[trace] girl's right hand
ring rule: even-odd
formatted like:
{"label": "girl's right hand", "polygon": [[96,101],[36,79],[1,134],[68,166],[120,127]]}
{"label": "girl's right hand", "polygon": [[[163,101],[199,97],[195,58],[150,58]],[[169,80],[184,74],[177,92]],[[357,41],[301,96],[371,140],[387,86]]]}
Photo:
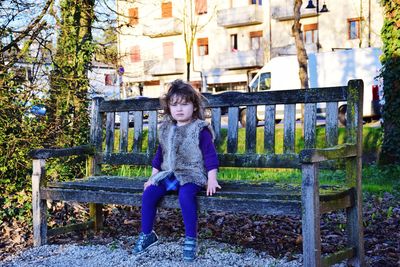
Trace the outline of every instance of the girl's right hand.
{"label": "girl's right hand", "polygon": [[145,182],[144,185],[144,190],[146,190],[146,188],[150,186],[152,184],[150,180],[149,180]]}

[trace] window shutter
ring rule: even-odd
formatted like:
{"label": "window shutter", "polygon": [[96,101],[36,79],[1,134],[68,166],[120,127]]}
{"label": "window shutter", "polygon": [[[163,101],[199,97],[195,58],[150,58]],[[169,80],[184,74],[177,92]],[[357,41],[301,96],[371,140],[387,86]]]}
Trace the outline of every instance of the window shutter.
{"label": "window shutter", "polygon": [[207,0],[196,0],[195,3],[195,10],[196,14],[206,14],[207,12]]}
{"label": "window shutter", "polygon": [[172,17],[172,2],[164,2],[166,3],[162,3],[162,18],[167,18]]}
{"label": "window shutter", "polygon": [[250,38],[257,37],[262,37],[263,35],[263,31],[253,31],[255,32],[250,32]]}
{"label": "window shutter", "polygon": [[134,26],[134,25],[138,24],[138,8],[130,8],[129,11],[129,24],[130,26]]}
{"label": "window shutter", "polygon": [[131,62],[139,62],[141,60],[140,53],[140,48],[137,44],[137,46],[133,46],[131,47],[130,56]]}

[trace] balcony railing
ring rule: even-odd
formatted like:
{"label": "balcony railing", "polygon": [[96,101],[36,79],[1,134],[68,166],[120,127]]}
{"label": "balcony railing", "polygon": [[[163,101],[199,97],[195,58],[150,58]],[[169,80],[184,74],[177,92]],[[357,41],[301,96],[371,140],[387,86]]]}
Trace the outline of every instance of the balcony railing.
{"label": "balcony railing", "polygon": [[[289,8],[280,6],[276,6],[271,8],[271,17],[279,21],[293,20],[294,18],[293,8]],[[310,9],[302,8],[300,13],[300,17],[303,18],[312,17],[317,15],[315,9]]]}
{"label": "balcony railing", "polygon": [[255,67],[262,67],[264,64],[264,55],[262,50],[259,49],[257,50],[240,51],[221,53],[218,56],[218,67],[224,69],[235,69]]}
{"label": "balcony railing", "polygon": [[217,22],[219,26],[226,27],[232,27],[243,26],[248,25],[259,24],[263,23],[263,11],[261,6],[257,5],[248,5],[250,6],[239,7],[221,10],[217,10]]}
{"label": "balcony railing", "polygon": [[145,24],[143,28],[143,35],[151,37],[161,37],[165,36],[178,35],[182,33],[183,29],[181,21],[176,18],[160,18],[162,19],[158,19],[152,20],[152,22],[148,24]]}
{"label": "balcony railing", "polygon": [[170,59],[152,60],[146,61],[144,62],[145,74],[149,74],[155,76],[167,75],[174,74],[183,74],[185,70],[185,62],[183,58],[172,58]]}

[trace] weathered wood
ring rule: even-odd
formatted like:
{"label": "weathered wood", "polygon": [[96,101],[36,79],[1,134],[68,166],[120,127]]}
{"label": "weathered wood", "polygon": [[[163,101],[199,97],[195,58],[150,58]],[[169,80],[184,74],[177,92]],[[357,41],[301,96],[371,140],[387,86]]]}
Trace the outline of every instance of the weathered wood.
{"label": "weathered wood", "polygon": [[149,155],[153,155],[155,152],[156,147],[157,143],[157,125],[158,115],[157,111],[149,111],[148,124],[148,143],[147,154]]}
{"label": "weathered wood", "polygon": [[326,132],[325,134],[326,138],[326,146],[329,147],[334,146],[338,144],[338,106],[337,102],[329,102],[327,103],[326,104],[326,128],[325,126]]}
{"label": "weathered wood", "polygon": [[354,144],[350,144],[344,143],[346,144],[336,145],[338,146],[322,149],[305,149],[300,152],[299,156],[301,163],[312,163],[325,161],[335,159],[339,159],[353,157],[357,156],[357,146]]}
{"label": "weathered wood", "polygon": [[99,203],[102,203],[102,201],[98,201],[95,203],[89,203],[89,216],[94,223],[93,224],[93,229],[97,232],[103,228],[103,223],[104,219],[103,214],[103,205]]}
{"label": "weathered wood", "polygon": [[257,107],[255,106],[247,106],[246,115],[246,134],[245,149],[246,153],[255,153],[256,151],[256,143],[257,137],[256,139],[257,121]]}
{"label": "weathered wood", "polygon": [[83,146],[79,146],[67,148],[55,148],[37,149],[31,150],[28,155],[30,157],[34,159],[43,159],[54,158],[72,156],[76,155],[74,156],[94,155],[95,150],[93,146],[89,145],[81,145]]}
{"label": "weathered wood", "polygon": [[316,267],[321,265],[321,243],[320,230],[319,193],[318,189],[319,185],[318,176],[318,170],[317,163],[312,164],[303,164],[302,167],[302,225],[303,247],[303,266],[312,266]]}
{"label": "weathered wood", "polygon": [[275,114],[276,106],[274,105],[266,105],[265,108],[265,113],[264,134],[264,152],[270,154],[276,153],[275,152]]}
{"label": "weathered wood", "polygon": [[239,112],[239,108],[237,107],[230,107],[228,110],[228,132],[227,149],[228,153],[234,153],[237,151],[238,141],[238,132]]}
{"label": "weathered wood", "polygon": [[151,164],[152,156],[152,154],[146,153],[115,153],[111,154],[101,154],[96,157],[97,158],[99,163],[105,164],[118,165],[146,165]]}
{"label": "weathered wood", "polygon": [[119,113],[120,117],[120,126],[119,133],[120,137],[119,144],[119,152],[127,152],[128,143],[129,125],[128,116],[128,112],[121,112]]}
{"label": "weathered wood", "polygon": [[143,135],[143,112],[141,111],[135,111],[134,114],[134,136],[133,149],[132,147],[133,152],[141,152],[142,147]]}
{"label": "weathered wood", "polygon": [[352,142],[356,143],[357,151],[357,156],[346,161],[346,182],[349,187],[355,187],[354,196],[355,203],[353,207],[346,209],[347,219],[346,227],[348,235],[348,245],[355,248],[356,256],[349,261],[355,266],[365,266],[363,234],[362,207],[361,176],[362,176],[362,129],[363,125],[362,121],[363,105],[363,84],[362,80],[353,80],[348,83],[347,117],[346,130],[346,142]]}
{"label": "weathered wood", "polygon": [[[235,198],[225,198],[221,197],[217,194],[211,197],[198,195],[199,210],[215,210],[229,212],[239,212],[259,214],[280,215],[300,215],[300,207],[301,205],[299,201],[283,200],[285,201],[277,200],[254,199],[242,198],[244,199]],[[56,200],[63,200],[83,202],[94,202],[111,203],[121,205],[141,206],[141,199],[142,193],[132,193],[110,192],[84,191],[84,195],[81,190],[46,188],[42,190],[45,198]],[[171,208],[180,208],[179,202],[176,196],[171,196],[167,195],[159,204],[160,207]]]}
{"label": "weathered wood", "polygon": [[349,189],[349,190],[336,194],[325,196],[321,196],[320,194],[320,214],[322,214],[330,212],[348,208],[354,205],[354,196],[353,198],[354,193],[352,189]]}
{"label": "weathered wood", "polygon": [[115,113],[111,112],[112,113],[107,113],[106,122],[106,142],[105,153],[113,153],[114,149],[115,128]]}
{"label": "weathered wood", "polygon": [[75,231],[79,231],[93,229],[94,227],[94,221],[89,221],[87,222],[69,225],[66,226],[49,229],[47,235],[50,236],[54,236],[63,234]]}
{"label": "weathered wood", "polygon": [[335,253],[329,254],[329,255],[322,258],[321,260],[321,264],[323,267],[326,266],[332,266],[337,263],[341,263],[341,262],[346,259],[353,258],[355,255],[356,257],[355,251],[356,251],[354,247],[350,247],[339,251]]}
{"label": "weathered wood", "polygon": [[284,105],[284,139],[283,141],[284,145],[283,149],[284,153],[294,153],[295,149],[295,126],[296,120],[295,116],[296,108],[295,104],[288,104]]}
{"label": "weathered wood", "polygon": [[34,246],[39,246],[43,245],[47,243],[47,207],[45,198],[42,196],[40,188],[45,186],[45,160],[41,159],[34,159],[33,162],[32,185],[32,199],[33,221],[33,239]]}
{"label": "weathered wood", "polygon": [[297,154],[235,154],[227,154],[218,154],[219,161],[221,167],[233,167],[237,166],[244,167],[275,168],[300,168],[299,158]]}
{"label": "weathered wood", "polygon": [[[97,152],[102,151],[102,121],[104,114],[99,112],[100,106],[104,101],[104,99],[100,97],[96,97],[92,99],[91,110],[90,136],[90,144],[92,144]],[[94,157],[89,157],[89,171],[90,175],[94,175],[101,172],[101,167]]]}
{"label": "weathered wood", "polygon": [[215,138],[214,142],[217,147],[220,144],[221,140],[221,109],[219,108],[213,108],[211,111],[211,125],[214,132]]}
{"label": "weathered wood", "polygon": [[304,133],[304,146],[306,149],[309,148],[314,148],[316,143],[316,104],[305,104],[304,113],[304,125],[303,129]]}

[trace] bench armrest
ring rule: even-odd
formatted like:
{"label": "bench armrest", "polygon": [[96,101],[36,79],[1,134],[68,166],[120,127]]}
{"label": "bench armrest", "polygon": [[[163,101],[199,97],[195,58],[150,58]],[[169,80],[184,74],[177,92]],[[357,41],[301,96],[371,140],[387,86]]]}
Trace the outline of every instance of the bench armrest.
{"label": "bench armrest", "polygon": [[62,157],[70,156],[75,155],[79,156],[82,155],[94,155],[95,151],[94,147],[90,145],[81,145],[83,146],[79,146],[67,148],[58,148],[40,149],[36,149],[32,150],[29,152],[29,156],[34,159],[44,159]]}
{"label": "bench armrest", "polygon": [[342,158],[355,157],[357,154],[357,149],[356,144],[349,144],[345,143],[347,144],[343,144],[328,148],[318,149],[305,149],[301,151],[299,155],[300,163],[313,163]]}

